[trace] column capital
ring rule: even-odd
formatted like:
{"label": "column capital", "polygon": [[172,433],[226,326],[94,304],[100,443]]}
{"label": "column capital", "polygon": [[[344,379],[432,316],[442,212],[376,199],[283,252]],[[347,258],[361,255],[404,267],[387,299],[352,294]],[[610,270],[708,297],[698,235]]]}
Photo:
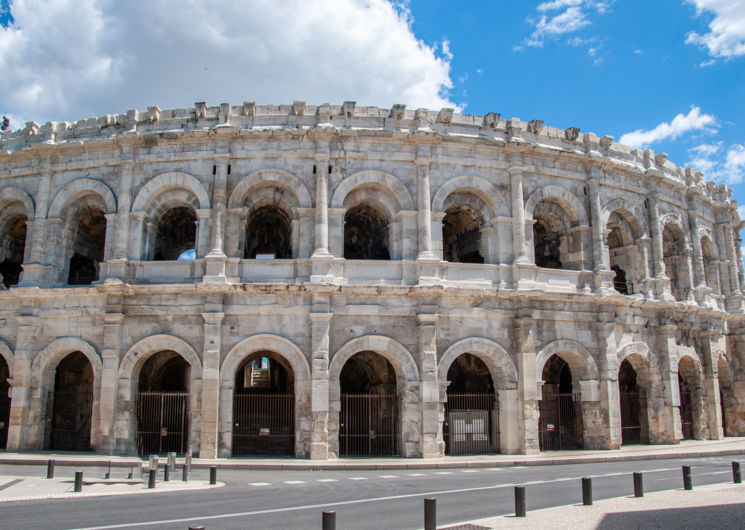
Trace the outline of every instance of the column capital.
{"label": "column capital", "polygon": [[206,324],[220,325],[226,313],[220,312],[211,312],[209,313],[202,313],[202,316]]}

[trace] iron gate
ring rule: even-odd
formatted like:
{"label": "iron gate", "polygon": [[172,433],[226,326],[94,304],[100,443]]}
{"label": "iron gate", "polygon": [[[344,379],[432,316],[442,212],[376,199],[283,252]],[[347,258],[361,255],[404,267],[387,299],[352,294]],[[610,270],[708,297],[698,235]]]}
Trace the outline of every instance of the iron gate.
{"label": "iron gate", "polygon": [[543,398],[540,402],[540,450],[554,450],[575,449],[579,447],[578,427],[576,419],[574,399],[572,394],[556,394],[544,393]]}
{"label": "iron gate", "polygon": [[142,392],[137,395],[137,447],[140,455],[163,454],[170,452],[185,453],[188,436],[188,410],[189,394],[185,392]]}
{"label": "iron gate", "polygon": [[392,456],[398,454],[397,442],[398,434],[398,399],[396,395],[363,395],[341,394],[341,403],[339,438],[339,446],[340,456]]}
{"label": "iron gate", "polygon": [[6,392],[0,394],[0,448],[6,448],[9,423],[11,400],[10,396],[8,396]]}
{"label": "iron gate", "polygon": [[294,456],[295,428],[294,409],[295,403],[294,394],[277,394],[235,393],[233,401],[233,421],[232,452],[234,456],[260,455],[265,456]]}
{"label": "iron gate", "polygon": [[498,412],[495,408],[495,394],[448,394],[445,406],[446,418],[443,431],[446,444],[446,453],[451,455],[489,453],[498,452]]}
{"label": "iron gate", "polygon": [[693,408],[692,393],[689,391],[680,391],[680,408],[681,424],[683,439],[693,439]]}
{"label": "iron gate", "polygon": [[47,424],[46,449],[84,451],[90,450],[91,425],[93,396],[92,391],[73,392],[65,391],[56,391],[47,393]]}
{"label": "iron gate", "polygon": [[640,419],[641,413],[640,396],[640,392],[620,392],[621,423],[622,444],[641,444],[641,424]]}

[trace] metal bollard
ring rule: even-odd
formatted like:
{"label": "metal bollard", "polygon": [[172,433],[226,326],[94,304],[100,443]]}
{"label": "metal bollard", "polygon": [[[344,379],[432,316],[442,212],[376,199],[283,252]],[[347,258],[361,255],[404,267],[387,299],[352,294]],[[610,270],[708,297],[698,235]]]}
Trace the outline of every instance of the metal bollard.
{"label": "metal bollard", "polygon": [[583,505],[587,506],[591,506],[593,504],[592,493],[592,479],[589,477],[582,477],[582,493]]}
{"label": "metal bollard", "polygon": [[148,484],[148,488],[151,489],[155,488],[156,479],[156,475],[157,471],[154,469],[149,470]]}
{"label": "metal bollard", "polygon": [[176,453],[174,452],[169,452],[167,455],[167,463],[172,467],[170,468],[175,469],[176,463]]}
{"label": "metal bollard", "polygon": [[185,458],[185,462],[189,467],[190,469],[192,462],[192,450],[190,449],[188,449]]}
{"label": "metal bollard", "polygon": [[217,466],[211,466],[210,469],[210,483],[211,485],[215,485],[217,481]]}
{"label": "metal bollard", "polygon": [[108,469],[106,473],[105,474],[104,479],[110,479],[111,477],[111,462],[109,459],[108,464]]}
{"label": "metal bollard", "polygon": [[183,482],[187,482],[188,480],[189,471],[189,467],[186,463],[183,465],[182,472],[182,480]]}
{"label": "metal bollard", "polygon": [[130,473],[129,471],[127,479],[133,479],[134,471],[134,466],[131,466],[130,469]]}
{"label": "metal bollard", "polygon": [[322,511],[322,530],[336,530],[336,511]]}
{"label": "metal bollard", "polygon": [[644,496],[643,481],[643,476],[641,472],[634,472],[633,475],[634,492],[634,496],[638,498]]}
{"label": "metal bollard", "polygon": [[55,460],[53,459],[49,459],[47,463],[47,479],[51,479],[54,477],[55,465]]}
{"label": "metal bollard", "polygon": [[166,464],[164,467],[164,476],[163,481],[166,482],[170,481],[171,464]]}
{"label": "metal bollard", "polygon": [[693,489],[691,473],[691,466],[682,466],[683,479],[684,489],[687,490],[691,490]]}
{"label": "metal bollard", "polygon": [[76,471],[75,474],[74,488],[74,492],[82,492],[83,484],[83,472],[81,471]]}
{"label": "metal bollard", "polygon": [[149,460],[149,470],[158,469],[158,456],[156,455],[150,455]]}
{"label": "metal bollard", "polygon": [[515,494],[515,517],[526,517],[526,507],[525,486],[515,486],[514,490]]}
{"label": "metal bollard", "polygon": [[424,530],[436,530],[436,498],[424,498]]}
{"label": "metal bollard", "polygon": [[742,482],[741,471],[740,463],[735,461],[732,461],[732,465],[733,483],[738,483],[738,484]]}

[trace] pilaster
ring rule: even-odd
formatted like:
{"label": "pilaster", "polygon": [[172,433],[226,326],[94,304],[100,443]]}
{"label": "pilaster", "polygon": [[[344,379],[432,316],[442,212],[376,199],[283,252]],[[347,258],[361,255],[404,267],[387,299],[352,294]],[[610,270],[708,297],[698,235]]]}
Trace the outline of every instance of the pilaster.
{"label": "pilaster", "polygon": [[521,406],[517,419],[522,436],[520,449],[523,454],[535,454],[539,452],[539,412],[537,399],[538,391],[538,383],[536,375],[536,355],[534,339],[534,322],[529,309],[519,311],[514,320],[513,331],[518,371],[518,396]]}
{"label": "pilaster", "polygon": [[421,413],[421,442],[420,453],[422,457],[429,458],[441,456],[444,452],[444,445],[442,433],[442,421],[444,417],[444,409],[440,394],[440,382],[438,381],[437,364],[436,334],[438,315],[431,313],[421,313],[417,314],[419,337],[420,391]]}
{"label": "pilaster", "polygon": [[220,381],[219,376],[221,341],[221,324],[224,317],[224,312],[201,313],[204,320],[204,338],[202,384],[201,423],[200,444],[200,458],[217,458],[218,454],[219,406]]}
{"label": "pilaster", "polygon": [[311,312],[309,315],[311,331],[312,358],[311,367],[311,418],[312,422],[310,456],[311,460],[325,460],[329,458],[329,341],[330,324],[333,314],[329,312]]}

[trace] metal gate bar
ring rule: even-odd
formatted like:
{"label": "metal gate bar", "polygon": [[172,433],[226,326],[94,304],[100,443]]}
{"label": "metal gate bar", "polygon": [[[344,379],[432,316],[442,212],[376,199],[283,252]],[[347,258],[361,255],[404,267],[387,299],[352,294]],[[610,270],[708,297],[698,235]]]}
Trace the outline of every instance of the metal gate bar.
{"label": "metal gate bar", "polygon": [[295,434],[295,419],[294,415],[295,401],[294,394],[235,393],[233,403],[233,432],[232,455],[237,456],[259,455],[264,456],[294,456]]}
{"label": "metal gate bar", "polygon": [[0,448],[6,448],[8,431],[11,402],[10,396],[8,396],[7,391],[0,395]]}
{"label": "metal gate bar", "polygon": [[142,392],[137,395],[137,447],[140,455],[159,454],[174,452],[181,454],[185,453],[188,436],[188,410],[189,394],[185,392]]}
{"label": "metal gate bar", "polygon": [[578,428],[576,420],[573,395],[571,393],[555,394],[544,392],[543,398],[540,402],[540,413],[539,442],[541,450],[554,450],[575,449],[579,447],[578,441],[580,437],[577,432]]}
{"label": "metal gate bar", "polygon": [[446,418],[443,430],[447,454],[480,454],[498,452],[498,412],[495,408],[495,394],[448,394],[445,406]]}
{"label": "metal gate bar", "polygon": [[48,442],[47,449],[79,451],[90,451],[91,422],[92,414],[93,395],[92,390],[79,392],[57,391],[47,393],[47,404]]}
{"label": "metal gate bar", "polygon": [[692,392],[688,391],[680,391],[680,408],[681,424],[683,436],[683,439],[693,439],[693,399]]}
{"label": "metal gate bar", "polygon": [[639,392],[621,392],[620,395],[621,420],[622,444],[637,444],[641,443],[641,424],[640,419],[641,409]]}
{"label": "metal gate bar", "polygon": [[363,395],[341,394],[341,403],[339,441],[340,456],[393,456],[398,454],[398,395]]}

